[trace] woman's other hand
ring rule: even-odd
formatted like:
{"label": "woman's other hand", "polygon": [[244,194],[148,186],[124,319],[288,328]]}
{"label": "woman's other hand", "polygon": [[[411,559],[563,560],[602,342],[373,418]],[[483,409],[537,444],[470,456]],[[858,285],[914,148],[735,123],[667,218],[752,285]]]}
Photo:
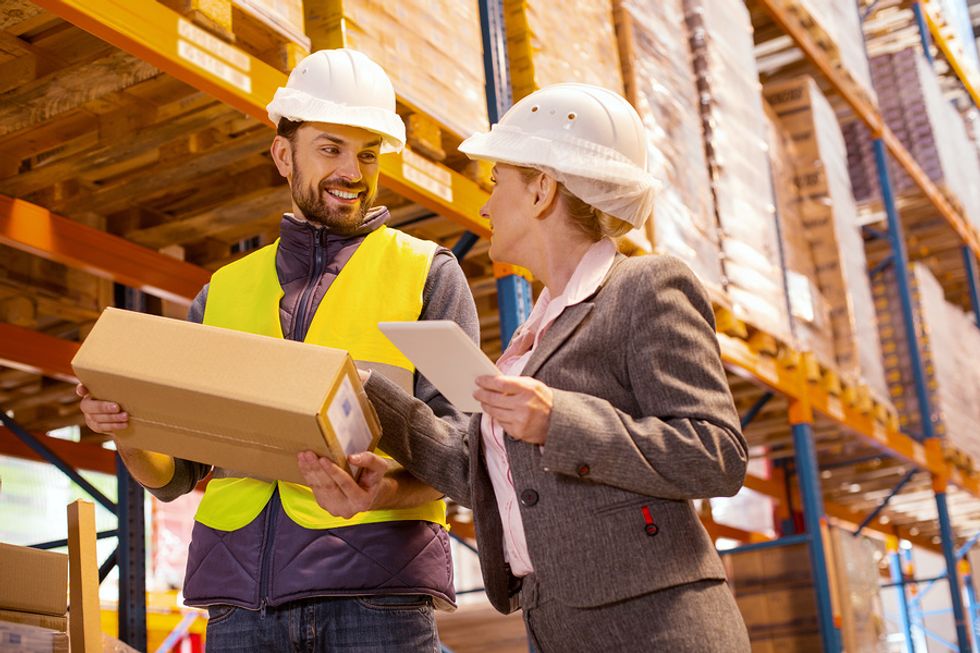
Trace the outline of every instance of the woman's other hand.
{"label": "woman's other hand", "polygon": [[533,444],[544,445],[547,438],[553,402],[553,392],[548,386],[533,378],[524,376],[481,376],[476,379],[478,387],[473,396],[481,403],[483,411],[499,423],[510,437]]}

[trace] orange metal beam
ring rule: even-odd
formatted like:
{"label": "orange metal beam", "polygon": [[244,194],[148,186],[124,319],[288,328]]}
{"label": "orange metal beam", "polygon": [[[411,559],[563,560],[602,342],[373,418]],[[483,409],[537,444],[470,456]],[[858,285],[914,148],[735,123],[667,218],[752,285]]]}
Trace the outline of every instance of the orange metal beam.
{"label": "orange metal beam", "polygon": [[70,364],[79,347],[78,343],[47,335],[28,329],[0,322],[0,364],[18,369],[59,379],[72,383],[78,383]]}
{"label": "orange metal beam", "polygon": [[918,2],[934,42],[972,99],[976,106],[980,106],[980,93],[973,83],[967,70],[954,52],[951,44],[938,23],[930,7],[926,3]]}
{"label": "orange metal beam", "polygon": [[[115,474],[115,453],[98,445],[68,441],[40,434],[32,434],[51,450],[77,470],[88,470],[113,475]],[[42,462],[46,462],[7,428],[0,426],[0,455]]]}
{"label": "orange metal beam", "polygon": [[0,243],[51,260],[133,287],[164,299],[188,305],[205,283],[209,281],[211,273],[207,270],[142,247],[124,239],[62,217],[34,204],[0,194]]}
{"label": "orange metal beam", "polygon": [[[271,125],[265,108],[278,87],[285,85],[287,75],[245,52],[210,35],[160,3],[125,0],[36,0],[36,4],[113,45],[146,61],[170,75],[259,121]],[[471,180],[452,170],[407,152],[381,156],[381,181],[384,186],[484,237],[490,235],[489,222],[478,214],[488,194]]]}

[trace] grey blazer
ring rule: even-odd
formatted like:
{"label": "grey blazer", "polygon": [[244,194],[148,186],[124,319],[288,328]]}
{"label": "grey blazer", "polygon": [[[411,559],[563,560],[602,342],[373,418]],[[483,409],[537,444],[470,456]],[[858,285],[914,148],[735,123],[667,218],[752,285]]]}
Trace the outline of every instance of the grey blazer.
{"label": "grey blazer", "polygon": [[[524,372],[553,388],[554,400],[546,445],[539,447],[506,437],[506,445],[532,563],[540,581],[565,605],[591,608],[698,580],[726,578],[722,564],[693,507],[691,499],[734,495],[743,484],[748,452],[722,365],[711,306],[701,285],[686,265],[671,256],[618,257],[602,285],[589,299],[565,310],[542,337]],[[466,433],[436,418],[428,407],[376,373],[364,386],[379,415],[383,430],[380,446],[419,478],[473,510],[486,591],[492,604],[504,614],[517,609],[519,584],[504,561],[501,520],[484,458],[479,415],[474,416]]]}

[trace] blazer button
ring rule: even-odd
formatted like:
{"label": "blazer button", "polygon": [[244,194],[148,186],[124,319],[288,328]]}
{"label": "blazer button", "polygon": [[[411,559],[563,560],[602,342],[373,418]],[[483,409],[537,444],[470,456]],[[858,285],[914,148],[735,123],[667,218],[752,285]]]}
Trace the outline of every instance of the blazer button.
{"label": "blazer button", "polygon": [[522,505],[527,506],[533,506],[537,503],[539,499],[539,495],[535,490],[531,489],[526,489],[521,492],[520,497],[520,501]]}
{"label": "blazer button", "polygon": [[590,473],[590,469],[589,465],[583,463],[577,468],[577,472],[578,476],[583,477]]}

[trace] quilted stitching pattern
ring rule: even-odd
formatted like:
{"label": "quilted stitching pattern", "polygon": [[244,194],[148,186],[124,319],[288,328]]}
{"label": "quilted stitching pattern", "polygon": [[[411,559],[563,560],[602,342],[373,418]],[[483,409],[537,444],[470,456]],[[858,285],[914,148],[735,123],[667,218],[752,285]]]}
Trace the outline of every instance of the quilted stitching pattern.
{"label": "quilted stitching pattern", "polygon": [[[275,606],[299,598],[336,594],[373,593],[379,590],[405,592],[425,592],[453,601],[455,597],[448,536],[442,528],[428,522],[412,521],[369,524],[322,531],[303,528],[290,520],[280,508],[277,513],[271,553],[269,603]],[[189,605],[225,603],[257,608],[260,602],[261,549],[269,510],[268,506],[259,517],[242,529],[226,533],[195,523],[188,561],[184,593]]]}

